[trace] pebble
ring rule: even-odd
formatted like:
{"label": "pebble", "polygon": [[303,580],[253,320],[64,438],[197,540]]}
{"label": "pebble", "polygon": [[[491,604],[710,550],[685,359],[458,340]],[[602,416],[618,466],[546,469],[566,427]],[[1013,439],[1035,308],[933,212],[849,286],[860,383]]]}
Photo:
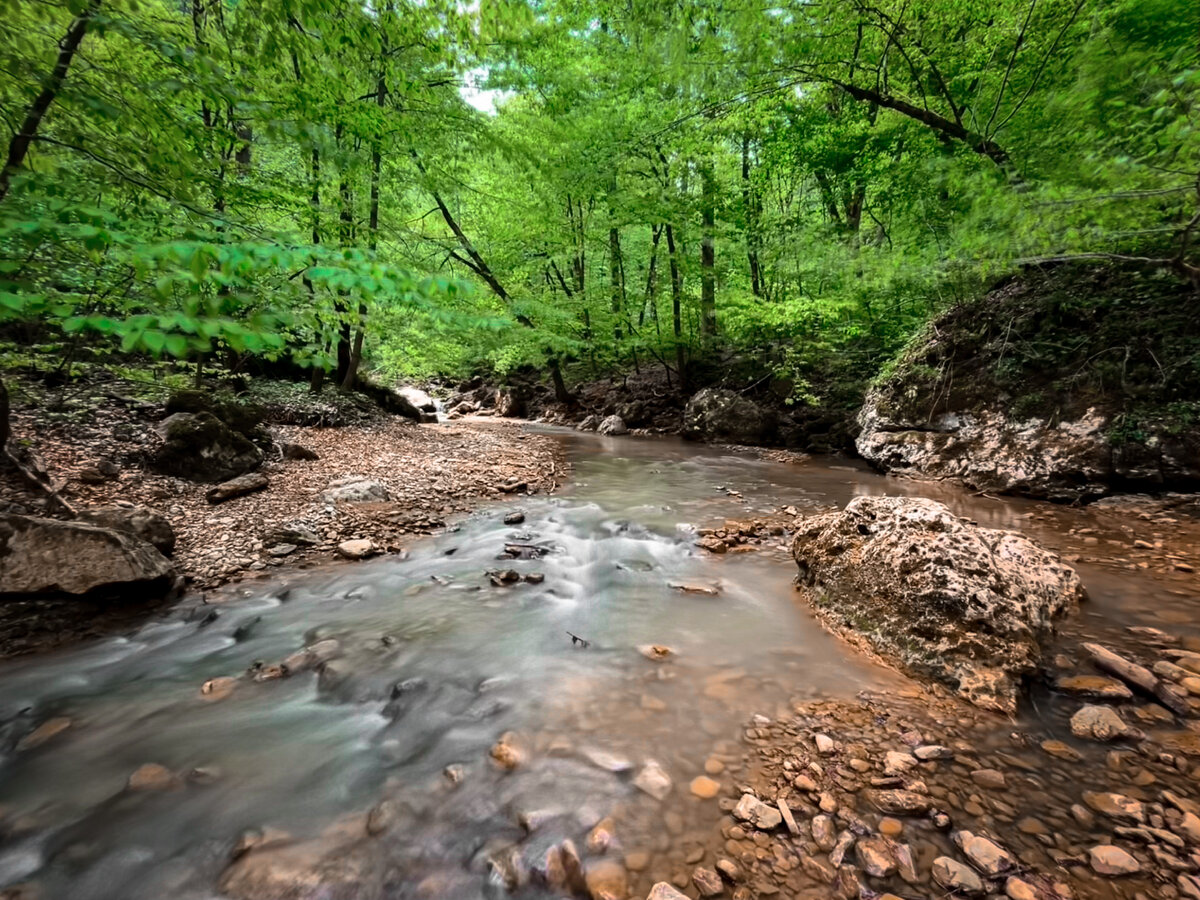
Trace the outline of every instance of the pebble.
{"label": "pebble", "polygon": [[687,896],[670,884],[666,882],[657,882],[651,889],[645,900],[688,900]]}
{"label": "pebble", "polygon": [[672,786],[671,778],[656,760],[648,759],[642,769],[634,779],[635,786],[658,801],[662,801],[670,793]]}
{"label": "pebble", "polygon": [[978,875],[968,866],[950,857],[942,856],[934,860],[932,868],[932,875],[935,882],[942,887],[950,891],[958,891],[969,894],[981,894],[985,891],[983,883]]}
{"label": "pebble", "polygon": [[971,773],[971,777],[974,782],[982,787],[995,790],[1006,788],[1006,779],[1004,773],[998,770],[984,768],[975,770]]}
{"label": "pebble", "polygon": [[824,734],[816,734],[814,740],[818,752],[822,755],[832,755],[835,751],[835,744],[832,738]]}
{"label": "pebble", "polygon": [[856,849],[857,858],[864,871],[869,875],[880,878],[889,876],[897,871],[897,865],[890,850],[887,838],[880,836],[869,836],[858,840]]}
{"label": "pebble", "polygon": [[1096,845],[1089,850],[1089,863],[1092,869],[1099,874],[1107,876],[1117,876],[1135,874],[1141,870],[1141,866],[1136,859],[1124,850],[1113,845]]}
{"label": "pebble", "polygon": [[769,831],[779,826],[782,821],[782,815],[778,809],[761,801],[749,793],[743,795],[732,811],[734,818],[746,822],[763,831]]}
{"label": "pebble", "polygon": [[1133,698],[1133,694],[1130,688],[1124,683],[1115,679],[1096,675],[1061,676],[1055,683],[1055,688],[1060,691],[1082,697],[1109,700],[1128,700]]}
{"label": "pebble", "polygon": [[987,838],[968,831],[960,831],[953,836],[954,842],[977,870],[989,876],[995,876],[1009,870],[1017,868],[1017,862],[1009,853],[994,842]]}
{"label": "pebble", "polygon": [[879,823],[878,829],[880,833],[889,838],[896,838],[900,836],[903,831],[903,823],[897,819],[890,817],[882,817]]}
{"label": "pebble", "polygon": [[811,827],[814,840],[820,849],[827,852],[833,849],[836,842],[836,830],[832,818],[826,815],[818,815],[812,819]]}
{"label": "pebble", "polygon": [[705,776],[699,776],[691,781],[690,786],[690,790],[693,795],[703,799],[710,799],[716,796],[720,789],[720,784],[713,779]]}
{"label": "pebble", "polygon": [[626,869],[621,863],[607,859],[590,863],[585,872],[585,882],[587,890],[592,900],[624,900],[628,895],[628,877]]}
{"label": "pebble", "polygon": [[1073,715],[1070,722],[1072,732],[1076,737],[1106,742],[1128,737],[1138,736],[1139,732],[1127,724],[1114,709],[1103,706],[1088,705],[1082,708]]}
{"label": "pebble", "polygon": [[709,757],[704,764],[704,771],[710,776],[719,774],[724,771],[726,767],[724,762],[715,757]]}
{"label": "pebble", "polygon": [[158,791],[167,790],[179,786],[179,780],[170,770],[163,766],[155,763],[148,763],[141,766],[130,775],[127,782],[127,789],[133,791]]}
{"label": "pebble", "polygon": [[724,887],[720,877],[715,870],[704,867],[696,867],[691,874],[691,880],[699,892],[701,897],[715,897],[723,892]]}
{"label": "pebble", "polygon": [[363,560],[382,551],[370,539],[353,539],[340,542],[337,546],[337,553],[348,560]]}
{"label": "pebble", "polygon": [[1077,762],[1082,760],[1082,755],[1077,751],[1064,742],[1059,740],[1045,740],[1040,745],[1043,751],[1050,755],[1060,759],[1072,762]]}
{"label": "pebble", "polygon": [[1129,820],[1139,823],[1145,822],[1145,814],[1144,807],[1141,802],[1121,794],[1105,792],[1083,792],[1082,797],[1084,803],[1093,810],[1102,814],[1115,818]]}

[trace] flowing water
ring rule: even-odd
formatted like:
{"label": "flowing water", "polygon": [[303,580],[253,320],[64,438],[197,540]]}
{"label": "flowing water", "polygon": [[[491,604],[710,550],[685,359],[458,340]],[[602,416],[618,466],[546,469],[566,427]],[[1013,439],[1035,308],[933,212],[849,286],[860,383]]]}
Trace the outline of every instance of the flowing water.
{"label": "flowing water", "polygon": [[[35,882],[43,900],[148,900],[214,897],[234,839],[247,829],[279,828],[300,839],[325,834],[338,819],[392,798],[398,824],[356,855],[386,860],[388,896],[492,897],[499,889],[486,857],[535,829],[537,840],[577,839],[606,814],[643,823],[624,848],[653,854],[711,828],[720,812],[688,796],[686,786],[710,758],[735,761],[742,725],[754,714],[778,716],[795,697],[851,697],[861,690],[900,686],[900,677],[863,659],[826,634],[794,599],[791,564],[780,545],[754,553],[710,556],[694,548],[691,527],[767,514],[789,504],[804,512],[842,504],[859,493],[933,494],[984,525],[1021,528],[1062,545],[1075,513],[880,477],[860,467],[817,461],[789,465],[677,442],[561,433],[575,466],[572,480],[560,494],[492,506],[395,556],[236,587],[210,598],[220,615],[212,621],[191,603],[126,637],[0,666],[0,818],[0,885]],[[338,640],[341,655],[325,670],[262,683],[244,679],[226,700],[203,699],[199,686],[214,676],[235,675],[324,639]],[[1177,584],[1093,569],[1083,572],[1094,599],[1088,615],[1116,620],[1135,594],[1147,608],[1160,609],[1181,595]],[[632,782],[651,758],[677,782],[673,800],[661,806]],[[127,777],[145,763],[161,764],[178,777],[167,791],[127,791]],[[36,749],[13,749],[36,723],[69,716],[72,727]],[[523,760],[511,773],[489,759],[489,749],[506,733]],[[495,586],[484,573],[502,568],[545,575],[542,582]],[[637,647],[664,644],[676,653],[667,663],[650,661]],[[509,542],[538,548],[530,559],[498,559]],[[520,525],[503,525],[503,516],[519,507],[526,517]],[[717,596],[680,590],[682,584],[714,588]]]}

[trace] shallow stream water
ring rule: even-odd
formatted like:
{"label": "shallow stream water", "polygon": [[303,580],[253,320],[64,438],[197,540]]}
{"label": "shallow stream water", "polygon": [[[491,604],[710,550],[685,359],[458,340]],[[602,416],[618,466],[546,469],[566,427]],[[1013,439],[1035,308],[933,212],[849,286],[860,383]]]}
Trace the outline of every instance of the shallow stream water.
{"label": "shallow stream water", "polygon": [[[791,504],[804,513],[841,505],[855,495],[891,492],[934,496],[985,526],[1017,528],[1065,552],[1096,550],[1070,533],[1083,513],[972,495],[954,488],[882,478],[861,467],[822,459],[787,465],[740,452],[670,441],[556,433],[566,443],[575,471],[562,493],[495,504],[394,556],[233,587],[209,598],[217,618],[191,603],[129,635],[46,656],[0,664],[0,814],[6,826],[0,850],[0,886],[33,882],[43,900],[141,900],[213,898],[234,841],[247,829],[278,828],[300,838],[321,834],[340,817],[372,808],[383,797],[398,798],[399,820],[373,851],[389,868],[387,896],[494,897],[500,889],[487,855],[531,830],[545,842],[580,836],[604,816],[620,814],[643,829],[625,836],[627,851],[663,852],[668,845],[695,839],[721,814],[686,791],[708,758],[735,760],[742,726],[752,715],[778,716],[794,698],[850,698],[863,689],[901,688],[904,681],[828,636],[796,600],[790,583],[795,571],[780,545],[745,554],[712,556],[693,547],[694,527],[771,513]],[[1079,568],[1093,597],[1084,618],[1100,628],[1134,619],[1148,623],[1188,597],[1188,582],[1084,564]],[[229,698],[213,702],[199,694],[204,681],[278,661],[315,640],[337,639],[340,657],[326,670],[263,683],[243,680]],[[638,772],[652,758],[674,779],[672,798],[662,805],[632,784]],[[163,765],[179,779],[168,791],[126,791],[129,774],[147,762]],[[70,717],[71,727],[36,749],[15,750],[20,738],[51,717]],[[510,773],[489,759],[489,749],[508,732],[523,761]],[[484,573],[504,569],[543,574],[543,582],[494,586]],[[669,665],[649,661],[637,647],[664,644],[676,653]],[[544,555],[516,560],[498,558],[510,542],[538,548]],[[503,517],[519,508],[526,521],[505,526]],[[680,585],[714,588],[717,596],[681,590]]]}

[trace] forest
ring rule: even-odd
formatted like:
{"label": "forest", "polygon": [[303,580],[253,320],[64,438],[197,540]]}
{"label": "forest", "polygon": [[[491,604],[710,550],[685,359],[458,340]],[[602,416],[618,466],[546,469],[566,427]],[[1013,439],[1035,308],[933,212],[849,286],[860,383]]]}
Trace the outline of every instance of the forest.
{"label": "forest", "polygon": [[36,363],[65,375],[96,351],[163,360],[222,373],[274,366],[347,390],[368,372],[384,380],[534,372],[567,401],[574,383],[652,367],[677,388],[695,386],[732,357],[791,384],[790,403],[812,402],[831,372],[873,373],[933,315],[1022,266],[1070,259],[1117,260],[1200,280],[1200,178],[1198,10],[1186,0],[853,1],[759,6],[695,0],[661,0],[625,5],[571,0],[349,3],[324,0],[20,0],[0,22],[0,101],[8,146],[0,176],[0,297],[10,365]]}

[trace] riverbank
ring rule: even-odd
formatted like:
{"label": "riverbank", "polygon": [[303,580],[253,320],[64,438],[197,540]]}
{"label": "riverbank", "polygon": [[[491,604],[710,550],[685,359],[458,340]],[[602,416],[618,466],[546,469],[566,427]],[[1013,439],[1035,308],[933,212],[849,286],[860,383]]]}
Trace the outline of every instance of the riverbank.
{"label": "riverbank", "polygon": [[[130,504],[154,509],[164,517],[176,536],[172,560],[189,593],[292,569],[304,569],[353,556],[401,552],[412,540],[444,529],[449,522],[488,500],[551,492],[569,469],[556,440],[524,432],[521,421],[483,420],[421,425],[373,408],[353,417],[339,416],[341,428],[266,423],[275,445],[256,472],[266,478],[266,488],[214,504],[205,499],[213,485],[155,473],[145,462],[163,440],[155,430],[165,413],[160,404],[144,401],[119,403],[103,397],[93,406],[68,410],[73,414],[46,415],[43,394],[26,391],[12,413],[14,443],[31,447],[65,500],[79,511]],[[96,603],[73,597],[27,597],[0,604],[0,657],[55,647],[136,624],[151,609],[144,603]],[[13,513],[42,516],[52,513],[44,494],[9,474],[0,481],[0,508]]]}

